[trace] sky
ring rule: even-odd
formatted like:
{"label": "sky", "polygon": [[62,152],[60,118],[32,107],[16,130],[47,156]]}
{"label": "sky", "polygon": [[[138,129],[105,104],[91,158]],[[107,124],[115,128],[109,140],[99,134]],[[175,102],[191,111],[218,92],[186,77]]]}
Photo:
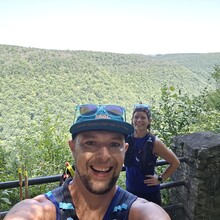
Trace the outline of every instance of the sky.
{"label": "sky", "polygon": [[189,53],[203,53],[220,52],[220,0],[0,0],[0,44],[20,46],[36,48],[62,50],[79,50],[109,52],[127,54],[143,54],[147,55],[152,54]]}

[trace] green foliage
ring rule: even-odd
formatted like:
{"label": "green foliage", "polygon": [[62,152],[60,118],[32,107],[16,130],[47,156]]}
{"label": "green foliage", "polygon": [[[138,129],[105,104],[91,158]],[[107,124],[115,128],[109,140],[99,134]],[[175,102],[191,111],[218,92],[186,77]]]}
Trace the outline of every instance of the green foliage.
{"label": "green foliage", "polygon": [[212,75],[213,77],[220,86],[220,65],[216,65],[214,68],[214,73]]}
{"label": "green foliage", "polygon": [[154,104],[152,109],[153,121],[152,126],[153,124],[154,132],[162,138],[165,143],[169,146],[171,138],[179,134],[184,133],[190,132],[190,126],[194,124],[198,123],[198,118],[204,110],[206,102],[203,95],[200,96],[200,98],[193,96],[189,97],[188,94],[182,94],[181,89],[176,90],[173,86],[169,87],[163,86],[161,90],[161,97],[160,101]]}
{"label": "green foliage", "polygon": [[[62,122],[60,116],[55,117],[50,116],[47,108],[45,112],[42,125],[40,126],[33,122],[29,130],[29,135],[21,136],[15,143],[15,147],[6,151],[1,150],[2,152],[1,156],[5,159],[1,161],[1,174],[0,181],[3,182],[18,179],[18,168],[26,169],[28,172],[28,177],[31,178],[42,176],[48,176],[58,174],[62,174],[64,169],[65,164],[66,160],[72,163],[72,157],[67,144],[68,138],[69,138],[66,132],[68,129]],[[19,194],[18,189],[11,189],[0,192],[1,201],[0,210],[7,210],[10,204],[14,204],[19,201]],[[44,184],[41,185],[29,187],[29,196],[32,197],[47,191],[51,189],[54,184]],[[58,183],[55,184],[58,186]]]}
{"label": "green foliage", "polygon": [[[220,53],[206,54],[181,54],[149,56],[130,54],[126,55],[120,54],[79,51],[62,51],[46,50],[0,45],[0,161],[0,181],[3,182],[18,179],[17,168],[27,169],[30,178],[49,175],[62,174],[66,160],[72,163],[72,157],[68,148],[69,128],[73,119],[73,110],[75,105],[87,102],[108,104],[112,103],[122,105],[127,108],[127,122],[131,117],[132,105],[141,101],[152,104],[153,130],[168,146],[172,137],[182,133],[197,131],[209,130],[220,132],[218,123],[220,119],[219,108],[219,89],[216,90],[216,79],[219,80],[219,67],[215,67],[214,79],[210,79],[214,66],[218,66],[220,58]],[[20,199],[18,189],[0,190],[0,210],[6,210]],[[30,197],[47,191],[57,185],[51,184],[44,184],[30,187]],[[122,173],[118,182],[120,186],[125,187],[125,177]],[[169,197],[164,193],[164,202]],[[162,168],[158,168],[158,173],[162,172]]]}
{"label": "green foliage", "polygon": [[[208,99],[210,97],[206,89],[199,97],[192,95],[191,97],[187,94],[182,94],[181,89],[175,89],[173,86],[169,87],[164,85],[161,89],[161,97],[158,102],[152,101],[152,110],[153,122],[152,124],[155,134],[159,136],[163,140],[165,144],[169,147],[173,137],[177,136],[177,135],[191,132],[204,131],[212,131],[220,133],[220,127],[219,123],[220,119],[220,112],[215,109],[210,103]],[[169,205],[169,195],[168,190],[164,190],[161,192],[162,200],[162,205]],[[163,166],[161,167],[157,167],[157,173],[163,173],[165,167]]]}
{"label": "green foliage", "polygon": [[209,104],[213,106],[217,111],[220,111],[220,65],[214,67],[214,71],[212,75],[215,80],[216,80],[217,88],[213,93],[212,91],[209,95],[208,93],[208,98],[207,98],[209,102]]}
{"label": "green foliage", "polygon": [[7,190],[3,190],[5,191],[0,192],[0,205],[1,203],[0,208],[0,212],[1,210],[3,211],[7,210],[9,206],[13,203],[11,203],[9,197],[10,199],[10,194],[9,192],[11,191]]}
{"label": "green foliage", "polygon": [[[39,127],[33,124],[33,125],[29,131],[29,135],[22,136],[16,141],[15,146],[10,152],[7,157],[7,161],[10,161],[13,167],[20,167],[24,169],[28,169],[29,173],[29,177],[34,177],[42,175],[51,175],[57,172],[61,172],[66,160],[73,160],[67,146],[68,137],[66,131],[68,131],[65,125],[62,124],[62,120],[59,115],[55,118],[53,118],[47,113],[47,109],[44,115],[42,125]],[[17,178],[17,170],[14,170],[14,177]]]}
{"label": "green foliage", "polygon": [[126,175],[125,171],[122,171],[120,174],[119,178],[117,182],[117,183],[121,188],[126,189]]}

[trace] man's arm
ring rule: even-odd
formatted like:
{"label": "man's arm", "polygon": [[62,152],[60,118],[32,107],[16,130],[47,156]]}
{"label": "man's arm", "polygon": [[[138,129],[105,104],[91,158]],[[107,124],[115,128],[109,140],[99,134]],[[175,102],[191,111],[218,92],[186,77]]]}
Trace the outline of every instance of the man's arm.
{"label": "man's arm", "polygon": [[13,207],[11,208],[5,217],[4,220],[45,220],[43,219],[51,220],[55,220],[56,218],[56,213],[55,206],[49,200],[48,201],[44,195],[39,195],[41,196],[38,196],[33,199],[27,199],[22,201],[18,203]]}
{"label": "man's arm", "polygon": [[162,208],[158,205],[152,202],[149,202],[143,199],[139,198],[132,204],[131,209],[129,215],[129,220],[134,220],[132,219],[139,220],[171,220],[171,219],[164,209]]}

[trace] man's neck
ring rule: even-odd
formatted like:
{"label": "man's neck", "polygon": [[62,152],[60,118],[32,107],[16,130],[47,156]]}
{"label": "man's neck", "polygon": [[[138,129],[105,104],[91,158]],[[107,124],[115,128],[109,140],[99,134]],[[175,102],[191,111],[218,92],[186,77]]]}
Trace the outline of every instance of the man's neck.
{"label": "man's neck", "polygon": [[97,195],[90,192],[84,187],[82,183],[81,182],[81,186],[78,182],[77,185],[74,180],[71,184],[70,182],[69,188],[73,203],[75,207],[76,213],[79,219],[82,220],[94,219],[95,220],[103,219],[104,216],[109,206],[109,205],[115,194],[117,189],[117,186],[113,187],[113,189],[109,192],[104,195]]}

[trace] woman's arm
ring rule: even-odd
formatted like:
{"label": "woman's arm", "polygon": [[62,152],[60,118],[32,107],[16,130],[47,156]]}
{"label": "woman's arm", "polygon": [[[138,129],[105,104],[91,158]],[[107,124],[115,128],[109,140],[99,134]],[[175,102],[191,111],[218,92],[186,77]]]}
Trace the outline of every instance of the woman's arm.
{"label": "woman's arm", "polygon": [[[180,162],[176,155],[175,155],[171,149],[167,148],[161,140],[157,138],[155,141],[155,143],[153,149],[153,154],[154,154],[160,157],[169,163],[168,167],[167,168],[161,175],[161,176],[163,180],[164,181],[172,175],[180,165]],[[158,181],[157,176],[152,177],[153,176],[147,175],[151,179],[146,179],[145,182],[146,183],[150,186],[151,185],[155,185],[160,184],[160,181]]]}
{"label": "woman's arm", "polygon": [[165,171],[161,175],[163,179],[163,181],[165,180],[173,174],[179,166],[180,164],[180,162],[176,155],[175,155],[171,149],[167,148],[164,144],[160,139],[156,139],[155,142],[153,150],[153,153],[159,156],[163,159],[169,163],[169,165]]}

